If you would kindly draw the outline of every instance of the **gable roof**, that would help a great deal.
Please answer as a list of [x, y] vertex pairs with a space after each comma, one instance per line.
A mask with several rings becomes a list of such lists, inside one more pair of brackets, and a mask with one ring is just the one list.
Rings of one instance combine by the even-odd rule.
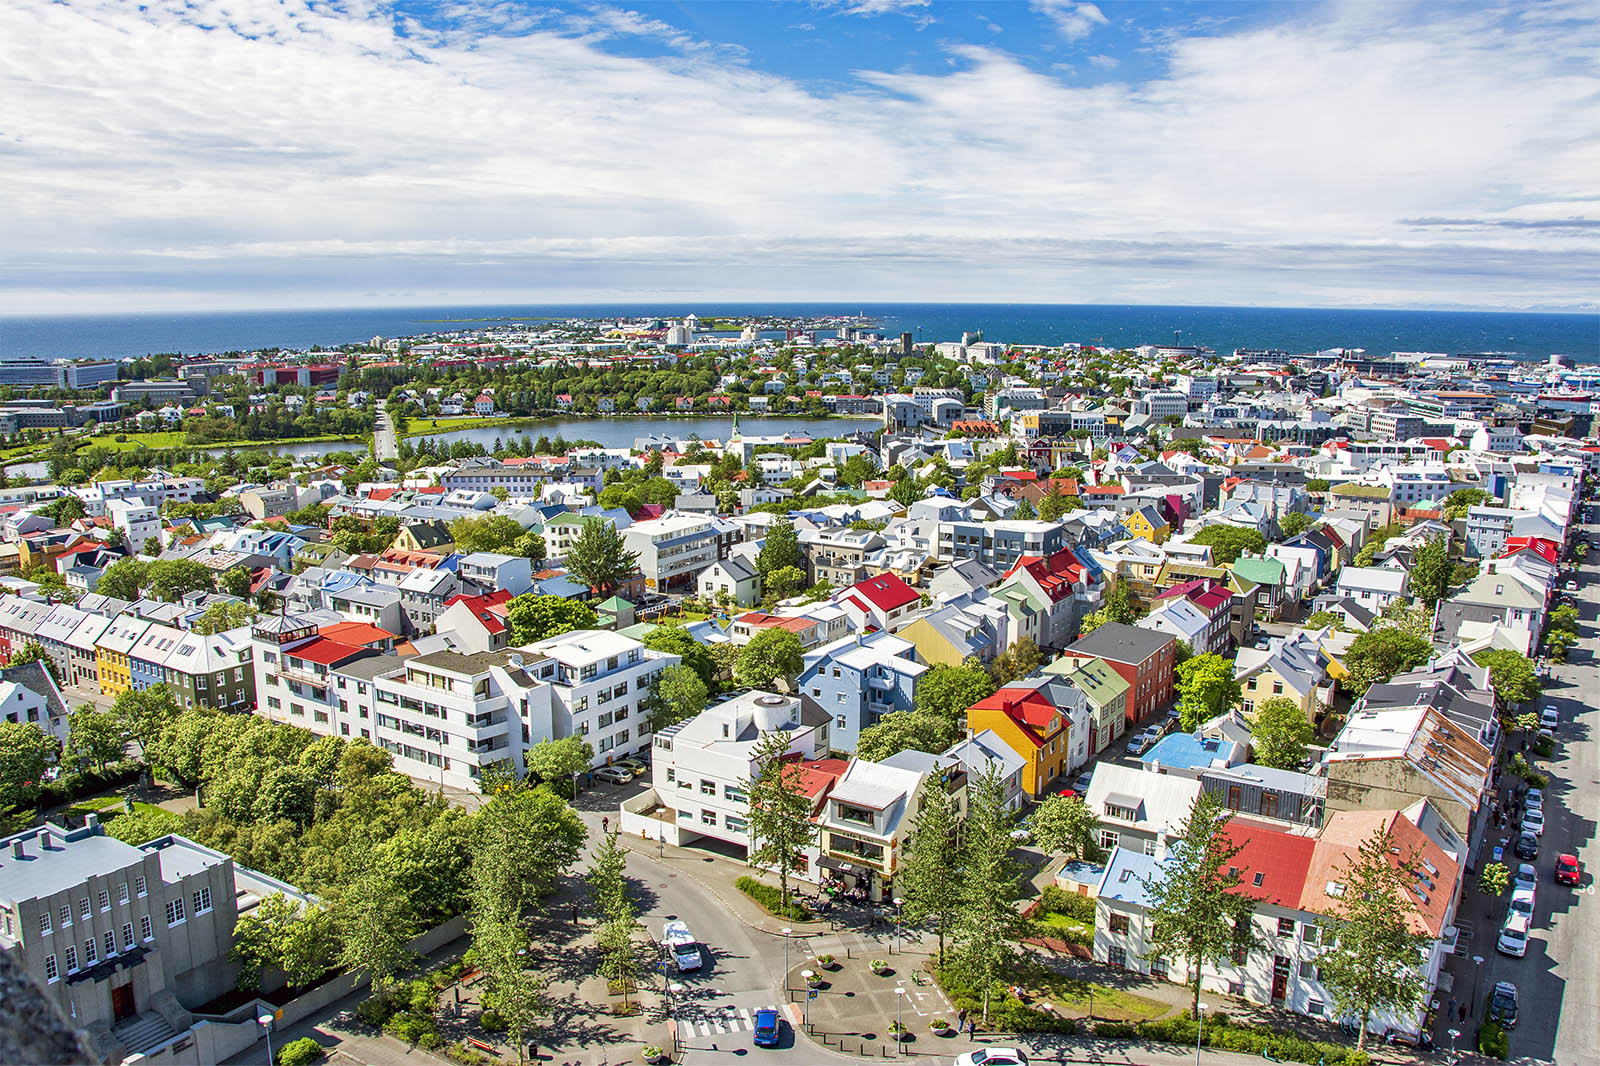
[[1136, 664], [1144, 661], [1175, 642], [1176, 638], [1170, 635], [1116, 622], [1108, 622], [1074, 642], [1066, 651], [1076, 654], [1092, 656], [1119, 663]]
[[868, 600], [875, 607], [884, 612], [895, 610], [920, 600], [920, 594], [894, 574], [885, 573], [857, 583], [849, 588], [846, 592], [858, 594]]

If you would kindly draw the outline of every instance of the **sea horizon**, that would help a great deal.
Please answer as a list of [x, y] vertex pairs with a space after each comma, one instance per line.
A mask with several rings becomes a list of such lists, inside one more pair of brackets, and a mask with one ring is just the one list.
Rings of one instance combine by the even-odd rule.
[[1600, 312], [1284, 307], [1166, 304], [1100, 304], [792, 301], [784, 302], [656, 300], [595, 303], [438, 304], [292, 310], [95, 313], [0, 316], [0, 358], [128, 358], [160, 353], [195, 355], [278, 347], [293, 349], [364, 342], [374, 336], [390, 337], [454, 331], [503, 322], [616, 317], [734, 317], [768, 315], [792, 317], [863, 316], [889, 334], [911, 332], [918, 344], [960, 339], [962, 332], [982, 331], [986, 340], [1014, 344], [1196, 344], [1226, 354], [1236, 348], [1277, 348], [1297, 353], [1351, 347], [1375, 354], [1412, 351], [1499, 356], [1538, 361], [1559, 353], [1587, 363], [1600, 362]]

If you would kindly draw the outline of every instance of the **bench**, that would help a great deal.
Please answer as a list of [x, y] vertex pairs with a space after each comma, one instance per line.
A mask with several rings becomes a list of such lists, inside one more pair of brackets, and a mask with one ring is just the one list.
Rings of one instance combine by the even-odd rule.
[[498, 1055], [497, 1049], [492, 1045], [486, 1042], [470, 1037], [465, 1038], [466, 1043], [479, 1050], [492, 1055]]

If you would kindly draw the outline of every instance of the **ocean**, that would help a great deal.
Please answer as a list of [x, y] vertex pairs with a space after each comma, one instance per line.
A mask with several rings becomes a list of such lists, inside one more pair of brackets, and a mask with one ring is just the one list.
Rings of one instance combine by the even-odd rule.
[[301, 348], [472, 327], [472, 320], [528, 321], [619, 316], [681, 317], [691, 311], [701, 317], [756, 315], [812, 316], [861, 314], [892, 336], [909, 330], [920, 344], [960, 339], [962, 332], [981, 331], [987, 341], [1024, 344], [1094, 343], [1125, 347], [1176, 342], [1206, 346], [1223, 355], [1235, 348], [1275, 348], [1303, 352], [1342, 347], [1382, 354], [1398, 351], [1501, 354], [1540, 361], [1557, 352], [1587, 363], [1600, 363], [1600, 315], [1503, 312], [1262, 308], [1115, 305], [959, 304], [810, 304], [684, 303], [676, 304], [537, 305], [207, 313], [0, 317], [0, 357], [134, 357], [157, 353], [212, 354], [270, 347]]

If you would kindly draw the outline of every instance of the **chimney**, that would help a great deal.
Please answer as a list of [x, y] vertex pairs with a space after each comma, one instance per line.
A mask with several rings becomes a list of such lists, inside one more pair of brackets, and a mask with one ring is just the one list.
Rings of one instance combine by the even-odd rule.
[[[86, 815], [85, 824], [85, 828], [93, 830], [99, 826], [99, 818], [98, 813], [91, 812]], [[48, 834], [45, 839], [48, 840]]]
[[12, 841], [12, 856], [17, 859], [22, 859], [26, 857], [24, 840], [20, 837]]

